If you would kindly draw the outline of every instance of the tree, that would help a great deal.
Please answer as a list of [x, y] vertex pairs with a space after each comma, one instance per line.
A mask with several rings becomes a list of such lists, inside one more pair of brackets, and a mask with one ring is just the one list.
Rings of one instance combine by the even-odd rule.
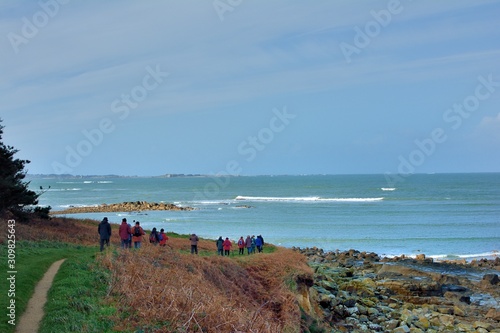
[[[38, 194], [28, 189], [29, 183], [24, 181], [26, 175], [25, 166], [31, 162], [28, 160], [15, 159], [14, 156], [18, 151], [13, 147], [4, 144], [2, 138], [3, 130], [4, 126], [0, 124], [0, 214], [4, 214], [10, 212], [16, 215], [27, 211], [26, 206], [34, 205], [38, 204]], [[3, 121], [0, 118], [0, 123]]]

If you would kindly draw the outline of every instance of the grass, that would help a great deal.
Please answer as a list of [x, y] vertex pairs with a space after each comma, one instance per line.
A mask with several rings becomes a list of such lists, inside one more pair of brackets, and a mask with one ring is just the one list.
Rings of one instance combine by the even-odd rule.
[[[16, 243], [16, 287], [15, 291], [16, 311], [16, 324], [19, 320], [20, 316], [25, 310], [28, 302], [34, 291], [36, 283], [41, 279], [52, 263], [63, 258], [73, 259], [83, 255], [90, 257], [96, 250], [96, 248], [90, 248], [77, 245], [64, 243], [43, 241], [36, 242], [28, 241], [20, 241]], [[7, 246], [3, 243], [0, 247], [1, 259], [0, 267], [3, 276], [7, 271], [7, 261], [5, 260], [7, 252]], [[7, 333], [14, 332], [16, 327], [6, 322], [10, 319], [3, 314], [0, 323], [0, 331]], [[7, 277], [2, 277], [2, 283], [0, 286], [0, 291], [1, 295], [7, 295], [9, 287], [5, 282]], [[9, 298], [5, 297], [0, 297], [0, 308], [5, 310], [8, 305]]]
[[[145, 239], [140, 250], [119, 250], [117, 226], [113, 225], [112, 247], [108, 250], [99, 254], [97, 244], [97, 222], [87, 220], [83, 221], [63, 218], [49, 221], [34, 221], [16, 226], [17, 247], [17, 266], [18, 274], [16, 300], [18, 317], [23, 312], [36, 284], [52, 263], [62, 258], [68, 258], [61, 267], [50, 291], [40, 332], [228, 332], [232, 331], [265, 332], [298, 332], [301, 325], [300, 309], [295, 296], [298, 278], [303, 275], [313, 275], [304, 257], [293, 251], [268, 244], [264, 245], [264, 253], [238, 255], [238, 247], [234, 245], [230, 256], [218, 256], [214, 240], [200, 239], [198, 246], [199, 255], [190, 255], [189, 235], [168, 234], [167, 247], [153, 246]], [[6, 320], [0, 324], [0, 331], [10, 333], [15, 328], [7, 326]], [[6, 253], [6, 246], [0, 238], [0, 249], [3, 258]], [[0, 300], [0, 306], [6, 307], [8, 301], [3, 296]], [[6, 272], [6, 260], [2, 260], [0, 267]], [[2, 283], [0, 290], [5, 296], [6, 288]]]
[[96, 264], [93, 252], [74, 258], [70, 258], [63, 263], [53, 283], [48, 296], [49, 301], [45, 307], [45, 314], [39, 332], [43, 333], [62, 332], [113, 332], [114, 323], [113, 319], [116, 313], [116, 309], [112, 301], [107, 298], [111, 277], [109, 272]]

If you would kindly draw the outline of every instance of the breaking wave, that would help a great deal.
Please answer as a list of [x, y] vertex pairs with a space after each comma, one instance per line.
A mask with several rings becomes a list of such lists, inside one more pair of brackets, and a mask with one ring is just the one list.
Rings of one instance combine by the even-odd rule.
[[380, 201], [384, 199], [383, 197], [373, 198], [332, 198], [310, 197], [264, 197], [242, 196], [237, 196], [234, 200], [247, 201], [264, 201], [271, 202], [275, 201], [284, 202], [371, 202]]

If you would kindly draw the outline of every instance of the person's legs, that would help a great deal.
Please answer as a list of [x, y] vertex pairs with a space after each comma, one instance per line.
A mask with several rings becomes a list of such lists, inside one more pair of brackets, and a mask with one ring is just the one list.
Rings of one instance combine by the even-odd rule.
[[100, 251], [102, 252], [104, 248], [105, 239], [101, 238], [100, 241]]

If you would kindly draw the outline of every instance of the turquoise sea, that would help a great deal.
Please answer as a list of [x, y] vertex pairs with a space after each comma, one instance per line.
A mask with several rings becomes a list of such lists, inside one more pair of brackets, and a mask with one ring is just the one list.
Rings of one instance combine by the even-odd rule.
[[374, 252], [385, 256], [426, 254], [435, 258], [471, 258], [494, 257], [500, 254], [500, 173], [486, 173], [482, 174], [411, 174], [390, 185], [384, 175], [338, 175], [280, 176], [126, 178], [116, 177], [63, 179], [59, 178], [29, 178], [31, 189], [49, 189], [40, 198], [40, 205], [51, 205], [53, 210], [60, 210], [67, 207], [116, 203], [127, 201], [169, 202], [197, 209], [189, 212], [157, 211], [137, 213], [76, 214], [71, 216], [93, 218], [100, 221], [106, 215], [112, 222], [119, 223], [124, 216], [130, 221], [137, 220], [148, 229], [155, 227], [182, 234], [195, 233], [202, 237], [215, 239], [221, 236], [236, 240], [241, 236], [261, 234], [267, 242], [288, 247], [318, 247], [327, 250], [356, 250]]

